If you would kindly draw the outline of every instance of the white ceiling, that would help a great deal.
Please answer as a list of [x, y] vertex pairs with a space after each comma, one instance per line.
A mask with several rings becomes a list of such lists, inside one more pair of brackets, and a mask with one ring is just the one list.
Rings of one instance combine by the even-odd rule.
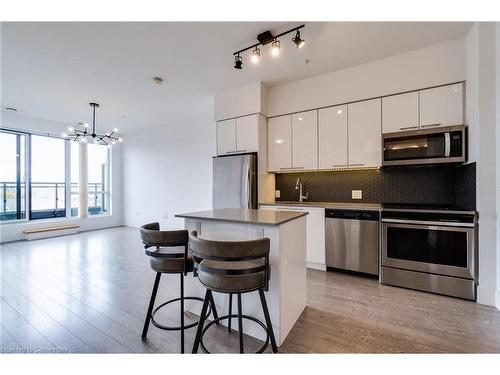
[[[2, 107], [10, 106], [19, 108], [21, 113], [36, 117], [70, 123], [90, 120], [90, 100], [101, 104], [98, 114], [98, 127], [104, 131], [115, 126], [125, 131], [140, 127], [175, 124], [177, 120], [210, 111], [213, 93], [223, 89], [235, 87], [262, 80], [268, 87], [351, 66], [454, 39], [463, 38], [471, 27], [471, 23], [431, 23], [427, 22], [393, 23], [333, 22], [307, 23], [301, 34], [306, 41], [305, 47], [298, 51], [290, 40], [293, 35], [288, 35], [281, 40], [282, 52], [278, 58], [271, 58], [269, 46], [263, 47], [261, 64], [255, 65], [245, 58], [243, 71], [233, 69], [233, 52], [254, 43], [257, 34], [269, 29], [275, 34], [300, 24], [279, 22], [225, 23], [221, 22], [197, 23], [164, 22], [160, 23], [3, 23], [1, 33], [1, 75]], [[162, 76], [166, 83], [160, 86], [152, 82], [152, 76]]]

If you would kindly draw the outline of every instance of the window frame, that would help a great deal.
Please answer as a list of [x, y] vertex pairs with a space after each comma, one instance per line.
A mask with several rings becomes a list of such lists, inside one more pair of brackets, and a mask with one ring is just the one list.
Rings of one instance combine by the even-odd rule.
[[108, 147], [106, 147], [106, 151], [107, 163], [105, 182], [107, 182], [106, 191], [100, 191], [96, 196], [100, 195], [101, 199], [102, 207], [107, 208], [106, 212], [102, 212], [98, 214], [90, 214], [89, 211], [88, 201], [90, 193], [89, 189], [88, 174], [88, 167], [89, 169], [88, 160], [88, 144], [85, 144], [86, 152], [86, 157], [85, 159], [86, 163], [85, 167], [86, 172], [85, 174], [87, 178], [85, 182], [86, 186], [86, 197], [87, 207], [86, 218], [97, 218], [107, 216], [111, 216], [112, 213], [111, 208], [111, 172], [111, 149]]
[[[24, 203], [25, 213], [24, 218], [18, 218], [10, 220], [0, 220], [0, 224], [18, 223], [27, 222], [29, 221], [29, 214], [31, 207], [30, 200], [28, 194], [28, 189], [31, 184], [30, 171], [28, 166], [28, 162], [31, 158], [30, 145], [30, 134], [26, 132], [16, 130], [7, 128], [0, 128], [0, 132], [16, 135], [16, 149], [20, 145], [18, 136], [23, 135], [24, 137], [24, 146], [25, 158], [24, 164], [25, 175], [24, 177], [25, 181], [24, 192]], [[16, 168], [16, 186], [17, 184], [17, 179], [21, 180], [20, 172], [20, 168]], [[16, 198], [18, 195], [19, 191], [16, 191]], [[17, 165], [19, 162], [16, 162]], [[3, 201], [1, 204], [3, 205]], [[16, 204], [17, 207], [17, 201]]]

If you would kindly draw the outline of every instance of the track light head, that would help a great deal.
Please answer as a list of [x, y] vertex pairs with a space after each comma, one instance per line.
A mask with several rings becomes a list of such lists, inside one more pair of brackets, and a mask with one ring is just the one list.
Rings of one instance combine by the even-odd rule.
[[300, 30], [297, 30], [296, 33], [295, 37], [292, 40], [295, 44], [298, 49], [302, 48], [305, 44], [305, 40], [303, 39], [301, 39], [300, 32]]
[[256, 46], [252, 53], [251, 59], [252, 63], [258, 63], [260, 59], [260, 49], [257, 47]]
[[234, 68], [237, 69], [241, 70], [242, 68], [242, 58], [239, 54], [235, 56], [235, 63]]
[[275, 56], [279, 55], [280, 51], [280, 42], [279, 40], [275, 40], [272, 44], [271, 54], [274, 56]]

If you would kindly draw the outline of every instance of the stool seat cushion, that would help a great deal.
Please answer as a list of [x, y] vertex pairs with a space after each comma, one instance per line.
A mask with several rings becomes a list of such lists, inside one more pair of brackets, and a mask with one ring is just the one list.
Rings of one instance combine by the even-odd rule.
[[[153, 270], [157, 272], [166, 273], [180, 273], [184, 271], [184, 247], [180, 246], [178, 247], [160, 248], [155, 250], [149, 249], [146, 252], [149, 257], [150, 261], [150, 265]], [[193, 268], [193, 260], [191, 254], [188, 253], [188, 255], [186, 272], [192, 272]], [[179, 257], [174, 257], [170, 258], [164, 256], [175, 255], [179, 255]]]
[[[255, 290], [266, 287], [266, 271], [256, 272], [240, 275], [227, 275], [223, 274], [224, 270], [242, 270], [255, 268], [266, 265], [263, 260], [259, 260], [239, 261], [233, 262], [205, 259], [200, 262], [201, 267], [198, 271], [198, 277], [202, 284], [209, 289], [219, 292], [226, 293], [241, 293]], [[216, 273], [202, 270], [205, 266], [218, 271]], [[268, 266], [268, 276], [270, 276], [270, 269]]]

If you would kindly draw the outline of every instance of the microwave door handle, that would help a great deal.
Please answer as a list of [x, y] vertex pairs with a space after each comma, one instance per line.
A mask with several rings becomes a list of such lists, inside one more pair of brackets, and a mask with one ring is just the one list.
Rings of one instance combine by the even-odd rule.
[[450, 134], [451, 133], [448, 132], [444, 133], [445, 139], [445, 157], [449, 157], [450, 155], [451, 144], [450, 141]]

